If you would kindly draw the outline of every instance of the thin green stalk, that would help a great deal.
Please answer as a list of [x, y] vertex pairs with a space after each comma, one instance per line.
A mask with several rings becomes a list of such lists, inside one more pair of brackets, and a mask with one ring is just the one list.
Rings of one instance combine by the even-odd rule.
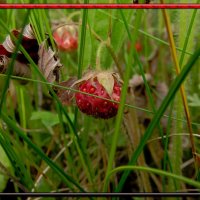
[[[184, 52], [186, 51], [189, 40], [189, 38], [191, 34], [195, 19], [197, 13], [197, 9], [196, 8], [193, 12], [189, 25], [187, 33], [185, 35], [185, 39], [183, 47], [182, 51], [183, 50], [183, 52], [182, 52], [179, 60], [179, 64], [181, 68], [185, 57], [185, 53]], [[197, 5], [200, 1], [200, 0], [197, 0]]]
[[[72, 91], [73, 92], [79, 92], [83, 94], [86, 94], [90, 96], [91, 96], [102, 99], [115, 103], [120, 103], [113, 100], [105, 98], [100, 97], [92, 94], [88, 94], [89, 93], [82, 92], [78, 90], [63, 86], [53, 83], [51, 83], [34, 79], [26, 78], [24, 77], [12, 76], [10, 77], [16, 80], [23, 80], [33, 82], [37, 82], [45, 85], [49, 85], [49, 86], [58, 88]], [[125, 104], [126, 107], [134, 109], [145, 112], [149, 114], [155, 115], [156, 113], [147, 109], [141, 108], [133, 105], [127, 104]], [[180, 121], [184, 123], [187, 123], [187, 121], [181, 118], [177, 118], [172, 116], [170, 116], [170, 118], [176, 121]], [[196, 122], [192, 122], [191, 124], [196, 126], [199, 127], [200, 127], [200, 123]], [[0, 77], [5, 77], [8, 75], [2, 74], [0, 74]], [[169, 116], [165, 114], [161, 117], [169, 118]]]
[[104, 48], [106, 47], [107, 43], [103, 41], [104, 42], [101, 42], [97, 50], [96, 61], [96, 68], [97, 70], [101, 70], [102, 69], [101, 66], [101, 57], [103, 49]]
[[26, 110], [25, 106], [26, 108], [25, 101], [24, 92], [22, 87], [20, 86], [18, 86], [19, 92], [18, 106], [19, 105], [20, 105], [19, 108], [20, 109], [19, 112], [21, 116], [20, 118], [21, 124], [21, 125], [25, 130], [26, 128], [26, 123], [27, 125], [26, 120]]
[[[146, 32], [140, 29], [137, 29], [137, 31], [145, 36], [150, 38], [160, 43], [161, 44], [168, 46], [169, 46], [171, 45], [167, 42], [161, 39]], [[193, 55], [193, 53], [191, 52], [185, 51], [184, 52], [182, 48], [178, 47], [176, 47], [176, 51], [177, 50], [184, 53], [184, 54]], [[120, 22], [120, 23], [124, 23], [123, 20], [121, 20], [117, 18], [112, 16], [112, 18]], [[98, 11], [103, 13], [108, 16], [111, 16], [103, 10], [101, 9], [98, 10]], [[128, 27], [131, 28], [136, 29], [136, 27], [130, 24], [128, 24]]]
[[[76, 128], [72, 122], [66, 110], [61, 103], [54, 91], [50, 86], [51, 85], [47, 84], [47, 88], [51, 93], [52, 94], [54, 99], [59, 105], [67, 120], [73, 133], [75, 137], [75, 143], [82, 162], [88, 176], [89, 181], [92, 183], [93, 183], [92, 172], [92, 170], [89, 163], [90, 163], [89, 159], [86, 152], [83, 148], [81, 142], [77, 133]], [[30, 56], [23, 47], [20, 44], [19, 49], [24, 55], [27, 59], [31, 65], [40, 77], [43, 80], [41, 81], [47, 82], [46, 80], [41, 73], [37, 66], [34, 62]], [[0, 20], [0, 24], [7, 30], [7, 29], [4, 23]], [[17, 38], [11, 37], [15, 40]]]
[[[22, 37], [22, 31], [19, 35], [19, 38], [16, 44], [16, 46], [15, 50], [12, 55], [11, 60], [11, 61], [8, 67], [7, 73], [8, 77], [7, 75], [4, 85], [4, 86], [1, 97], [0, 106], [0, 116], [1, 114], [3, 102], [5, 101], [6, 92], [9, 86], [10, 78], [11, 75], [13, 71], [15, 61], [17, 57], [17, 53], [20, 47], [20, 46], [22, 39], [23, 35]], [[23, 29], [27, 23], [29, 14], [30, 14], [30, 10], [28, 10], [26, 16], [25, 14], [25, 18], [23, 22]], [[7, 30], [7, 29], [8, 28], [4, 29]]]
[[[140, 61], [139, 56], [136, 50], [134, 48], [134, 54], [136, 61], [137, 62], [142, 76], [145, 86], [150, 102], [150, 104], [152, 108], [153, 112], [156, 112], [156, 109], [153, 98], [151, 94], [150, 88], [148, 84], [145, 76], [144, 73], [143, 67]], [[132, 45], [133, 42], [132, 36], [131, 34], [128, 27], [128, 24], [125, 18], [122, 10], [120, 10], [120, 13], [124, 22], [129, 38], [131, 42]], [[163, 131], [161, 127], [160, 123], [158, 123], [158, 127], [160, 135], [163, 136]], [[163, 141], [164, 143], [164, 140]]]
[[[178, 175], [182, 175], [181, 168], [183, 154], [182, 145], [182, 137], [183, 127], [181, 122], [177, 121], [174, 125], [174, 126], [172, 130], [173, 131], [179, 134], [177, 136], [176, 138], [172, 138], [171, 145], [172, 143], [172, 146], [170, 150], [170, 159], [172, 164], [173, 172], [174, 173]], [[175, 108], [176, 112], [175, 113], [176, 117], [180, 117], [182, 114], [183, 110], [181, 97], [179, 93], [176, 95], [175, 102]], [[177, 181], [175, 181], [175, 185], [171, 184], [173, 180], [169, 180], [169, 191], [174, 191], [175, 189], [179, 190], [181, 187], [181, 183]]]
[[[122, 89], [120, 101], [119, 108], [116, 120], [115, 126], [115, 130], [112, 138], [112, 142], [109, 156], [108, 165], [107, 167], [105, 179], [106, 179], [108, 175], [112, 168], [116, 151], [117, 144], [120, 130], [121, 125], [122, 121], [126, 98], [128, 85], [129, 83], [129, 79], [131, 71], [133, 60], [133, 48], [131, 48], [130, 56], [129, 56], [127, 65], [125, 72], [124, 79], [124, 83]], [[135, 13], [137, 13], [135, 21], [136, 27], [139, 27], [141, 20], [141, 10], [139, 10]], [[136, 41], [136, 37], [137, 37], [136, 31], [134, 31], [133, 36], [134, 34], [133, 43]], [[103, 191], [105, 192], [106, 190], [105, 185], [105, 181], [104, 184]]]
[[49, 18], [47, 18], [46, 10], [42, 9], [41, 11], [42, 19], [44, 20], [45, 26], [47, 30], [48, 35], [52, 46], [52, 48], [55, 52], [56, 48], [55, 43], [53, 38], [51, 29], [50, 25]]
[[[1, 116], [4, 122], [24, 140], [31, 148], [35, 150], [40, 157], [59, 175], [65, 184], [69, 186], [68, 181], [70, 182], [77, 187], [80, 191], [85, 192], [83, 188], [77, 183], [68, 175], [57, 165], [49, 158], [43, 152], [43, 151], [34, 144], [32, 142], [24, 133], [20, 128], [16, 126], [15, 122], [12, 120], [2, 111]], [[72, 190], [74, 189], [72, 188], [71, 188]]]
[[15, 173], [17, 177], [19, 177], [22, 184], [26, 185], [26, 187], [30, 189], [33, 185], [33, 181], [32, 180], [29, 172], [26, 168], [21, 158], [16, 152], [11, 144], [10, 140], [10, 136], [8, 133], [4, 131], [0, 128], [0, 144], [3, 148], [9, 159], [13, 167]]
[[[107, 177], [109, 172], [110, 172], [112, 168], [115, 155], [119, 133], [123, 116], [123, 114], [126, 98], [127, 91], [128, 85], [128, 81], [130, 76], [131, 68], [132, 58], [130, 58], [128, 62], [124, 77], [125, 78], [122, 90], [121, 97], [120, 101], [119, 108], [115, 125], [115, 130], [113, 135], [112, 140], [111, 148], [109, 156], [107, 169], [105, 178], [106, 177]], [[104, 193], [106, 191], [105, 184], [104, 185], [103, 189]]]
[[[181, 72], [176, 78], [171, 86], [167, 95], [164, 99], [160, 107], [157, 112], [154, 116], [151, 122], [145, 132], [138, 147], [133, 154], [129, 163], [129, 165], [135, 165], [137, 160], [143, 149], [147, 141], [150, 137], [152, 134], [154, 129], [170, 103], [178, 90], [190, 71], [198, 58], [199, 58], [200, 54], [200, 49], [199, 49], [193, 54], [195, 55], [191, 56], [188, 62], [184, 67]], [[117, 187], [115, 191], [117, 192], [121, 191], [122, 188], [130, 172], [131, 171], [127, 171], [125, 172], [124, 172]]]
[[[171, 161], [170, 163], [169, 160], [170, 162], [168, 154], [167, 152], [168, 152], [169, 136], [171, 129], [170, 131], [172, 119], [171, 117], [174, 106], [174, 98], [171, 103], [169, 114], [169, 116], [167, 124], [166, 138], [165, 140], [166, 140], [164, 144], [164, 153], [163, 168], [164, 171], [167, 171], [167, 160], [169, 163], [170, 171], [173, 172], [172, 169]], [[164, 177], [162, 180], [163, 192], [166, 192], [166, 181]], [[176, 190], [177, 189], [175, 180], [174, 182], [174, 186]]]
[[[130, 139], [133, 146], [133, 149], [136, 148], [139, 143], [141, 135], [140, 131], [139, 130], [138, 121], [136, 113], [132, 110], [131, 110], [127, 117], [127, 127]], [[122, 10], [120, 8], [120, 13], [125, 25], [125, 27], [132, 45], [132, 51], [130, 55], [135, 55], [135, 57], [137, 57], [136, 62], [140, 63], [139, 62], [139, 58], [137, 56], [137, 52], [136, 52], [135, 48], [133, 48], [136, 41], [137, 34], [135, 33], [132, 34], [135, 36], [134, 41], [131, 34], [128, 28], [128, 24], [126, 19]], [[150, 192], [152, 191], [150, 182], [148, 174], [144, 173], [145, 172], [140, 172], [141, 180], [143, 184], [142, 183], [145, 192]], [[139, 164], [137, 165], [142, 165], [142, 166], [146, 165], [145, 158], [143, 154], [141, 154], [141, 155], [138, 159], [137, 163]], [[143, 11], [140, 11], [138, 14], [137, 18], [141, 20]], [[131, 99], [131, 97], [128, 97], [128, 101], [134, 103], [134, 99]], [[133, 70], [135, 67], [136, 66], [132, 66]], [[140, 72], [143, 73], [144, 76], [144, 72]], [[139, 27], [139, 25], [136, 26]], [[133, 127], [132, 125], [133, 123]]]
[[[84, 68], [83, 64], [84, 56], [85, 47], [86, 35], [87, 24], [88, 16], [88, 9], [84, 9], [83, 12], [82, 23], [81, 30], [81, 34], [79, 50], [78, 68], [78, 78], [81, 78], [82, 74], [82, 69]], [[82, 154], [81, 151], [84, 151], [85, 153], [86, 161], [82, 155], [81, 157], [81, 158], [85, 167], [86, 171], [88, 175], [88, 178], [91, 184], [94, 185], [94, 172], [91, 166], [91, 163], [88, 154], [86, 153], [86, 149], [81, 145], [77, 145], [77, 148], [81, 156]], [[76, 106], [75, 110], [74, 119], [74, 126], [76, 126], [77, 128], [77, 124], [78, 110]], [[89, 2], [89, 0], [84, 0], [84, 4], [90, 3]]]
[[[84, 9], [83, 12], [82, 20], [81, 33], [80, 43], [79, 50], [78, 68], [78, 76], [77, 74], [78, 79], [81, 78], [82, 74], [82, 70], [84, 66], [83, 67], [84, 53], [85, 49], [86, 33], [87, 25], [88, 13], [88, 9]], [[74, 119], [74, 125], [77, 126], [78, 109], [76, 106], [75, 110]], [[84, 0], [84, 3], [86, 4], [90, 1], [88, 0]]]
[[[175, 67], [176, 71], [176, 74], [179, 75], [181, 70], [179, 64], [176, 51], [175, 44], [172, 31], [171, 29], [170, 20], [168, 14], [164, 8], [163, 10], [162, 10], [165, 23], [165, 24], [167, 31], [168, 34], [171, 51], [171, 53]], [[186, 95], [184, 85], [181, 85], [180, 87], [180, 91], [182, 100], [185, 113], [186, 116], [188, 129], [190, 133], [190, 139], [193, 156], [195, 160], [195, 164], [197, 168], [197, 163], [196, 150], [194, 142], [194, 139], [192, 133], [193, 132], [191, 124], [191, 119], [189, 110]], [[161, 3], [164, 3], [164, 0], [160, 0]], [[181, 148], [181, 146], [178, 147]], [[181, 105], [180, 103], [179, 105]], [[181, 111], [181, 108], [180, 109]], [[180, 146], [180, 143], [179, 144]]]
[[149, 173], [153, 173], [161, 176], [165, 176], [169, 178], [170, 177], [174, 179], [174, 180], [178, 180], [182, 182], [187, 183], [187, 184], [195, 187], [200, 189], [200, 183], [197, 181], [191, 180], [193, 179], [187, 178], [182, 176], [167, 172], [166, 171], [153, 168], [140, 166], [121, 166], [116, 168], [112, 170], [111, 170], [106, 179], [105, 183], [105, 188], [108, 188], [108, 185], [110, 176], [116, 173], [123, 171], [137, 170], [141, 171], [145, 171]]
[[[84, 66], [83, 65], [84, 54], [85, 46], [86, 31], [87, 27], [88, 11], [88, 9], [84, 9], [83, 12], [82, 22], [81, 31], [80, 45], [79, 52], [78, 67], [78, 77], [79, 79], [82, 75], [82, 70]], [[89, 0], [84, 0], [84, 4], [90, 3], [89, 2]]]

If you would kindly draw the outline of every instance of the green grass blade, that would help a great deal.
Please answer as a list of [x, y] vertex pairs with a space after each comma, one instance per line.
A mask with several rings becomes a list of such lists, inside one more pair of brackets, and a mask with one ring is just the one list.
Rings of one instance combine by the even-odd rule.
[[[84, 149], [82, 145], [76, 130], [76, 128], [70, 118], [66, 110], [66, 108], [64, 108], [62, 104], [53, 90], [49, 84], [47, 84], [47, 88], [51, 93], [53, 96], [54, 100], [58, 103], [60, 108], [64, 114], [64, 115], [66, 118], [75, 137], [75, 140], [74, 140], [79, 154], [84, 167], [85, 170], [86, 168], [86, 172], [88, 176], [88, 178], [91, 182], [93, 181], [91, 173], [92, 169], [91, 171], [89, 164], [88, 166], [89, 160], [87, 153]], [[34, 62], [30, 56], [23, 47], [20, 44], [19, 49], [22, 52], [29, 62], [34, 69], [35, 71], [44, 82], [48, 82], [46, 80], [41, 73], [37, 66]], [[7, 31], [7, 29], [4, 23], [0, 19], [0, 23]], [[15, 39], [14, 36], [13, 39]]]
[[[81, 31], [80, 44], [79, 51], [78, 68], [78, 78], [81, 78], [82, 75], [82, 71], [84, 67], [83, 65], [85, 50], [86, 38], [86, 34], [88, 15], [88, 9], [84, 9], [83, 12], [82, 22]], [[89, 157], [86, 151], [86, 150], [82, 144], [81, 145], [77, 145], [77, 148], [81, 157], [81, 159], [83, 163], [85, 170], [86, 168], [86, 173], [88, 174], [88, 178], [91, 184], [94, 185], [94, 174]], [[78, 107], [75, 108], [74, 126], [78, 127], [77, 126], [78, 109]], [[89, 0], [84, 0], [84, 2], [85, 4], [89, 3]]]
[[[161, 39], [146, 32], [140, 29], [137, 29], [138, 32], [149, 38], [151, 38], [151, 39], [156, 41], [160, 43], [161, 44], [168, 46], [169, 46], [169, 43]], [[191, 52], [185, 51], [184, 52], [182, 48], [178, 47], [176, 47], [176, 51], [177, 50], [184, 53], [189, 55], [193, 55], [193, 53]], [[118, 19], [117, 17], [111, 16], [114, 20], [116, 20], [121, 23], [124, 23], [123, 20]], [[104, 13], [106, 15], [110, 16], [108, 13], [101, 9], [97, 11]], [[130, 24], [128, 24], [128, 27], [131, 28], [136, 29], [136, 27]]]
[[[172, 167], [171, 162], [169, 162], [170, 160], [169, 159], [168, 150], [167, 150], [169, 142], [169, 137], [171, 129], [172, 117], [171, 119], [172, 112], [174, 108], [174, 98], [171, 103], [170, 109], [169, 112], [169, 116], [167, 124], [166, 139], [164, 145], [164, 153], [163, 166], [163, 170], [166, 171], [167, 171], [167, 164], [169, 164], [169, 168], [172, 173]], [[163, 192], [166, 192], [166, 181], [164, 177], [162, 180]], [[176, 189], [176, 183], [174, 180], [174, 186]]]
[[[184, 43], [182, 51], [183, 50], [183, 52], [182, 52], [180, 57], [179, 62], [180, 67], [182, 66], [184, 59], [185, 55], [184, 52], [186, 51], [188, 44], [190, 36], [192, 32], [192, 28], [194, 24], [196, 15], [197, 13], [197, 9], [195, 9], [192, 14], [191, 19], [189, 24], [187, 33], [186, 34]], [[197, 4], [198, 2], [199, 4], [200, 0], [197, 0]]]
[[147, 172], [156, 174], [161, 176], [165, 176], [169, 178], [169, 177], [175, 179], [173, 180], [178, 180], [200, 189], [200, 183], [197, 181], [191, 180], [193, 179], [187, 178], [182, 176], [167, 172], [166, 171], [153, 168], [140, 166], [121, 166], [112, 170], [108, 175], [106, 181], [106, 189], [108, 186], [110, 176], [114, 174], [115, 173], [122, 171], [138, 170], [145, 171]]
[[22, 161], [21, 157], [20, 157], [12, 146], [10, 140], [10, 138], [7, 132], [6, 134], [0, 127], [0, 144], [3, 148], [9, 159], [12, 164], [12, 166], [16, 175], [20, 180], [20, 182], [30, 190], [33, 186], [33, 180], [32, 180], [29, 172], [26, 168]]
[[[146, 89], [150, 102], [150, 104], [152, 108], [153, 112], [156, 112], [156, 108], [154, 102], [150, 89], [149, 85], [148, 84], [145, 76], [144, 73], [143, 67], [141, 62], [140, 61], [139, 56], [136, 50], [134, 48], [133, 52], [134, 50], [134, 54], [137, 64], [138, 62], [139, 69], [141, 73], [144, 83]], [[128, 36], [131, 42], [132, 45], [133, 43], [132, 35], [129, 30], [127, 21], [122, 10], [120, 8], [120, 13], [125, 25], [127, 33], [128, 33]], [[159, 131], [161, 136], [163, 136], [163, 132], [161, 127], [159, 122], [158, 125]], [[118, 1], [119, 3], [119, 0]]]
[[[198, 49], [190, 59], [187, 64], [186, 64], [177, 78], [176, 78], [171, 86], [167, 95], [163, 101], [160, 107], [155, 115], [152, 120], [144, 134], [143, 138], [142, 138], [140, 143], [138, 147], [135, 151], [130, 160], [129, 165], [134, 165], [136, 162], [145, 145], [147, 141], [150, 137], [154, 129], [157, 125], [168, 106], [171, 101], [185, 79], [192, 68], [196, 61], [199, 57], [200, 53], [200, 49]], [[127, 172], [124, 172], [122, 177], [115, 191], [118, 192], [121, 190], [129, 174], [129, 171], [125, 171]]]
[[[11, 76], [12, 79], [17, 80], [22, 80], [32, 82], [36, 82], [53, 87], [53, 86], [61, 89], [70, 90], [74, 92], [79, 92], [76, 90], [68, 87], [57, 85], [59, 84], [49, 83], [45, 81], [42, 81], [29, 78], [15, 76]], [[147, 113], [152, 115], [156, 115], [155, 114], [153, 111], [139, 107], [133, 105], [127, 104], [125, 104], [125, 106], [130, 108], [146, 112]], [[171, 118], [171, 119], [176, 121], [180, 121], [186, 124], [188, 122], [185, 119], [181, 118], [177, 118], [173, 116], [163, 115], [163, 117], [167, 118]], [[195, 122], [190, 123], [195, 126], [200, 127], [200, 123], [196, 122]], [[2, 74], [0, 74], [0, 77], [5, 77], [8, 75]], [[101, 98], [95, 95], [87, 94], [98, 98]], [[107, 99], [104, 100], [112, 101], [113, 100]]]
[[[17, 51], [19, 50], [22, 39], [23, 35], [22, 37], [22, 31], [19, 35], [19, 38], [16, 44], [16, 47], [14, 53], [12, 54], [11, 61], [8, 67], [7, 74], [8, 75], [5, 81], [4, 86], [1, 97], [0, 106], [0, 115], [1, 113], [3, 102], [5, 102], [5, 98], [6, 92], [9, 86], [10, 78], [10, 77], [12, 74], [15, 61], [17, 57]], [[23, 23], [23, 29], [27, 23], [28, 19], [28, 17], [30, 13], [31, 10], [28, 10], [25, 16], [25, 19]]]
[[[78, 72], [77, 77], [80, 79], [82, 75], [83, 64], [85, 48], [86, 33], [87, 23], [88, 13], [88, 9], [84, 9], [83, 12], [82, 20], [81, 31], [80, 43], [79, 50], [78, 68]], [[74, 121], [74, 125], [76, 126], [77, 124], [78, 110], [76, 106], [75, 110]], [[84, 3], [88, 3], [88, 0], [85, 0]]]
[[[34, 144], [32, 142], [24, 133], [21, 129], [16, 126], [15, 122], [8, 117], [3, 111], [1, 114], [1, 116], [4, 122], [24, 140], [31, 148], [35, 150], [40, 157], [58, 174], [61, 178], [65, 184], [69, 186], [68, 181], [75, 185], [81, 192], [85, 192], [83, 188], [77, 183], [73, 179], [73, 178], [68, 175], [57, 165], [48, 157], [43, 152], [43, 151]], [[71, 188], [72, 190], [74, 189], [72, 188]]]
[[[108, 174], [112, 168], [112, 167], [114, 160], [117, 144], [118, 139], [121, 125], [123, 116], [124, 109], [126, 98], [128, 85], [131, 72], [132, 65], [133, 59], [133, 48], [131, 48], [130, 56], [128, 58], [128, 62], [126, 66], [127, 66], [125, 72], [124, 79], [124, 83], [122, 89], [121, 97], [120, 101], [119, 108], [115, 125], [114, 135], [113, 133], [111, 148], [110, 151], [108, 164], [106, 172], [106, 176], [107, 178]], [[141, 17], [142, 13], [141, 10], [137, 10], [136, 13], [136, 17], [135, 21], [136, 27], [139, 27], [141, 21]], [[133, 44], [135, 40], [136, 42], [137, 35], [135, 31], [134, 32]], [[103, 191], [105, 192], [105, 185], [104, 183]]]
[[[82, 22], [81, 29], [81, 34], [80, 43], [79, 52], [78, 67], [78, 78], [81, 78], [82, 74], [83, 64], [84, 55], [85, 47], [86, 31], [87, 26], [88, 10], [89, 9], [84, 9], [83, 12]], [[84, 0], [84, 4], [90, 3], [89, 2], [88, 0]]]

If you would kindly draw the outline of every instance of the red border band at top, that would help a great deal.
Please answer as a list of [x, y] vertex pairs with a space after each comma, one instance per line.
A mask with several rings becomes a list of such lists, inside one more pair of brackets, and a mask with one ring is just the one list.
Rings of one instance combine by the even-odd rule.
[[187, 4], [183, 3], [181, 4], [0, 4], [0, 9], [33, 9], [31, 8], [38, 9], [83, 9], [119, 9], [117, 8], [126, 9], [200, 9], [200, 4], [195, 4], [189, 3]]

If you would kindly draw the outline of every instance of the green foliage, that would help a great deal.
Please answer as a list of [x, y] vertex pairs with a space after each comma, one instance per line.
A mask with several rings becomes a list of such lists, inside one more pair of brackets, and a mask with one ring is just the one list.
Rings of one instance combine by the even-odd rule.
[[[88, 23], [89, 25], [86, 32], [86, 41], [87, 47], [85, 50], [83, 65], [84, 70], [85, 69], [89, 68], [87, 67], [95, 68], [96, 64], [97, 50], [100, 44], [100, 43], [110, 41], [111, 46], [115, 50], [115, 54], [118, 55], [124, 41], [127, 37], [126, 32], [126, 30], [123, 23], [117, 19], [121, 18], [120, 17], [120, 10], [103, 10], [95, 9], [93, 10], [89, 10], [88, 12], [90, 17], [88, 19]], [[101, 61], [100, 59], [102, 69], [107, 69], [111, 68], [113, 63], [113, 59], [110, 52], [109, 51], [106, 47], [104, 47], [101, 54]], [[130, 23], [134, 13], [132, 10], [124, 10], [124, 14], [126, 19], [128, 23]], [[122, 3], [129, 3], [129, 1], [125, 0], [120, 2]], [[98, 38], [102, 39], [100, 40], [102, 41], [98, 41]], [[102, 1], [98, 1], [99, 4]]]
[[[41, 120], [42, 123], [47, 127], [51, 127], [60, 123], [60, 120], [58, 114], [50, 112], [51, 111], [35, 111], [37, 112], [32, 112], [32, 114], [30, 120]], [[73, 119], [73, 115], [71, 114], [70, 118]], [[64, 122], [68, 122], [67, 121], [64, 117]]]
[[[0, 146], [1, 163], [10, 173], [13, 171], [12, 166], [9, 160], [9, 159], [6, 154], [2, 147]], [[3, 168], [2, 170], [0, 166], [0, 192], [4, 192], [3, 191], [5, 188], [7, 184], [8, 178], [8, 177], [4, 171]]]
[[[192, 10], [168, 10], [171, 17], [171, 23], [177, 43], [176, 50], [180, 53], [179, 60], [182, 70], [179, 76], [175, 75], [168, 41], [162, 16], [160, 10], [102, 9], [76, 10], [54, 10], [34, 9], [30, 10], [0, 10], [0, 23], [1, 29], [0, 38], [1, 44], [12, 29], [23, 28], [27, 23], [31, 23], [39, 45], [45, 39], [49, 38], [52, 47], [62, 64], [60, 82], [66, 81], [71, 77], [81, 77], [84, 71], [92, 69], [102, 70], [106, 69], [120, 73], [124, 83], [121, 95], [121, 100], [117, 117], [107, 120], [95, 119], [80, 112], [77, 108], [74, 100], [67, 106], [62, 104], [54, 90], [59, 83], [48, 83], [39, 69], [25, 49], [21, 44], [21, 40], [16, 40], [16, 47], [5, 74], [0, 74], [0, 115], [2, 122], [0, 133], [0, 148], [1, 162], [15, 179], [13, 183], [15, 192], [20, 191], [20, 184], [24, 186], [26, 191], [43, 192], [62, 191], [60, 192], [110, 192], [119, 191], [134, 192], [172, 192], [176, 192], [176, 187], [169, 188], [169, 184], [182, 182], [177, 189], [199, 189], [199, 183], [195, 181], [195, 169], [192, 164], [188, 165], [192, 156], [190, 146], [185, 147], [182, 141], [183, 133], [188, 132], [186, 128], [186, 121], [181, 99], [176, 107], [171, 107], [168, 113], [168, 106], [173, 104], [177, 92], [185, 80], [191, 114], [192, 123], [195, 127], [194, 133], [199, 131], [199, 115], [197, 110], [200, 106], [198, 62], [200, 53], [198, 38], [199, 30], [198, 21], [199, 13]], [[52, 31], [53, 23], [68, 23], [74, 21], [79, 28], [79, 47], [77, 51], [72, 53], [62, 52], [55, 47]], [[30, 63], [27, 67], [31, 68], [31, 76], [27, 78], [13, 76], [13, 70], [17, 57], [18, 49], [22, 52]], [[10, 176], [2, 171], [0, 165], [0, 191], [4, 191], [8, 180]], [[57, 3], [108, 3], [103, 0], [99, 1], [85, 0], [79, 1], [61, 0]], [[111, 0], [109, 3], [130, 3], [130, 0]], [[33, 3], [55, 3], [54, 1], [40, 0]], [[172, 150], [175, 156], [176, 164], [169, 155]], [[182, 126], [176, 134], [173, 128], [178, 125]], [[137, 51], [136, 45], [137, 41], [141, 46], [141, 50]], [[183, 22], [186, 16], [190, 17], [189, 23]], [[147, 182], [150, 182], [150, 191], [145, 188]], [[30, 3], [30, 0], [21, 0], [20, 3]], [[198, 151], [200, 146], [197, 138], [196, 143]], [[22, 85], [19, 80], [27, 81]], [[9, 0], [8, 3], [14, 3], [14, 0]], [[68, 90], [70, 86], [61, 88]], [[134, 142], [138, 139], [138, 146]], [[140, 77], [135, 81], [135, 76]], [[110, 176], [118, 172], [116, 176]], [[177, 140], [177, 133], [180, 137]]]
[[[194, 107], [200, 107], [200, 98], [199, 94], [195, 93], [189, 96], [188, 97], [189, 102], [189, 106]], [[198, 87], [200, 91], [200, 84]]]

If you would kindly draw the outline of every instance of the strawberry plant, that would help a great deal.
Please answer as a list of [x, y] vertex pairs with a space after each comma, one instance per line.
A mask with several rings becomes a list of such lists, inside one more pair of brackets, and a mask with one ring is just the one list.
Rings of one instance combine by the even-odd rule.
[[[0, 9], [0, 153], [3, 157], [0, 161], [0, 192], [135, 192], [154, 193], [199, 191], [199, 155], [200, 151], [199, 138], [199, 77], [199, 14], [197, 10], [122, 9]], [[111, 1], [98, 0], [60, 0], [56, 3], [143, 3], [150, 4], [163, 3], [164, 0], [144, 1], [115, 0]], [[51, 0], [39, 0], [33, 3], [55, 3]], [[21, 0], [18, 3], [32, 3], [28, 0]], [[17, 3], [13, 0], [7, 0], [6, 3]], [[187, 3], [183, 0], [174, 3]], [[191, 3], [199, 3], [199, 0], [195, 0]], [[165, 0], [164, 3], [173, 3]]]

